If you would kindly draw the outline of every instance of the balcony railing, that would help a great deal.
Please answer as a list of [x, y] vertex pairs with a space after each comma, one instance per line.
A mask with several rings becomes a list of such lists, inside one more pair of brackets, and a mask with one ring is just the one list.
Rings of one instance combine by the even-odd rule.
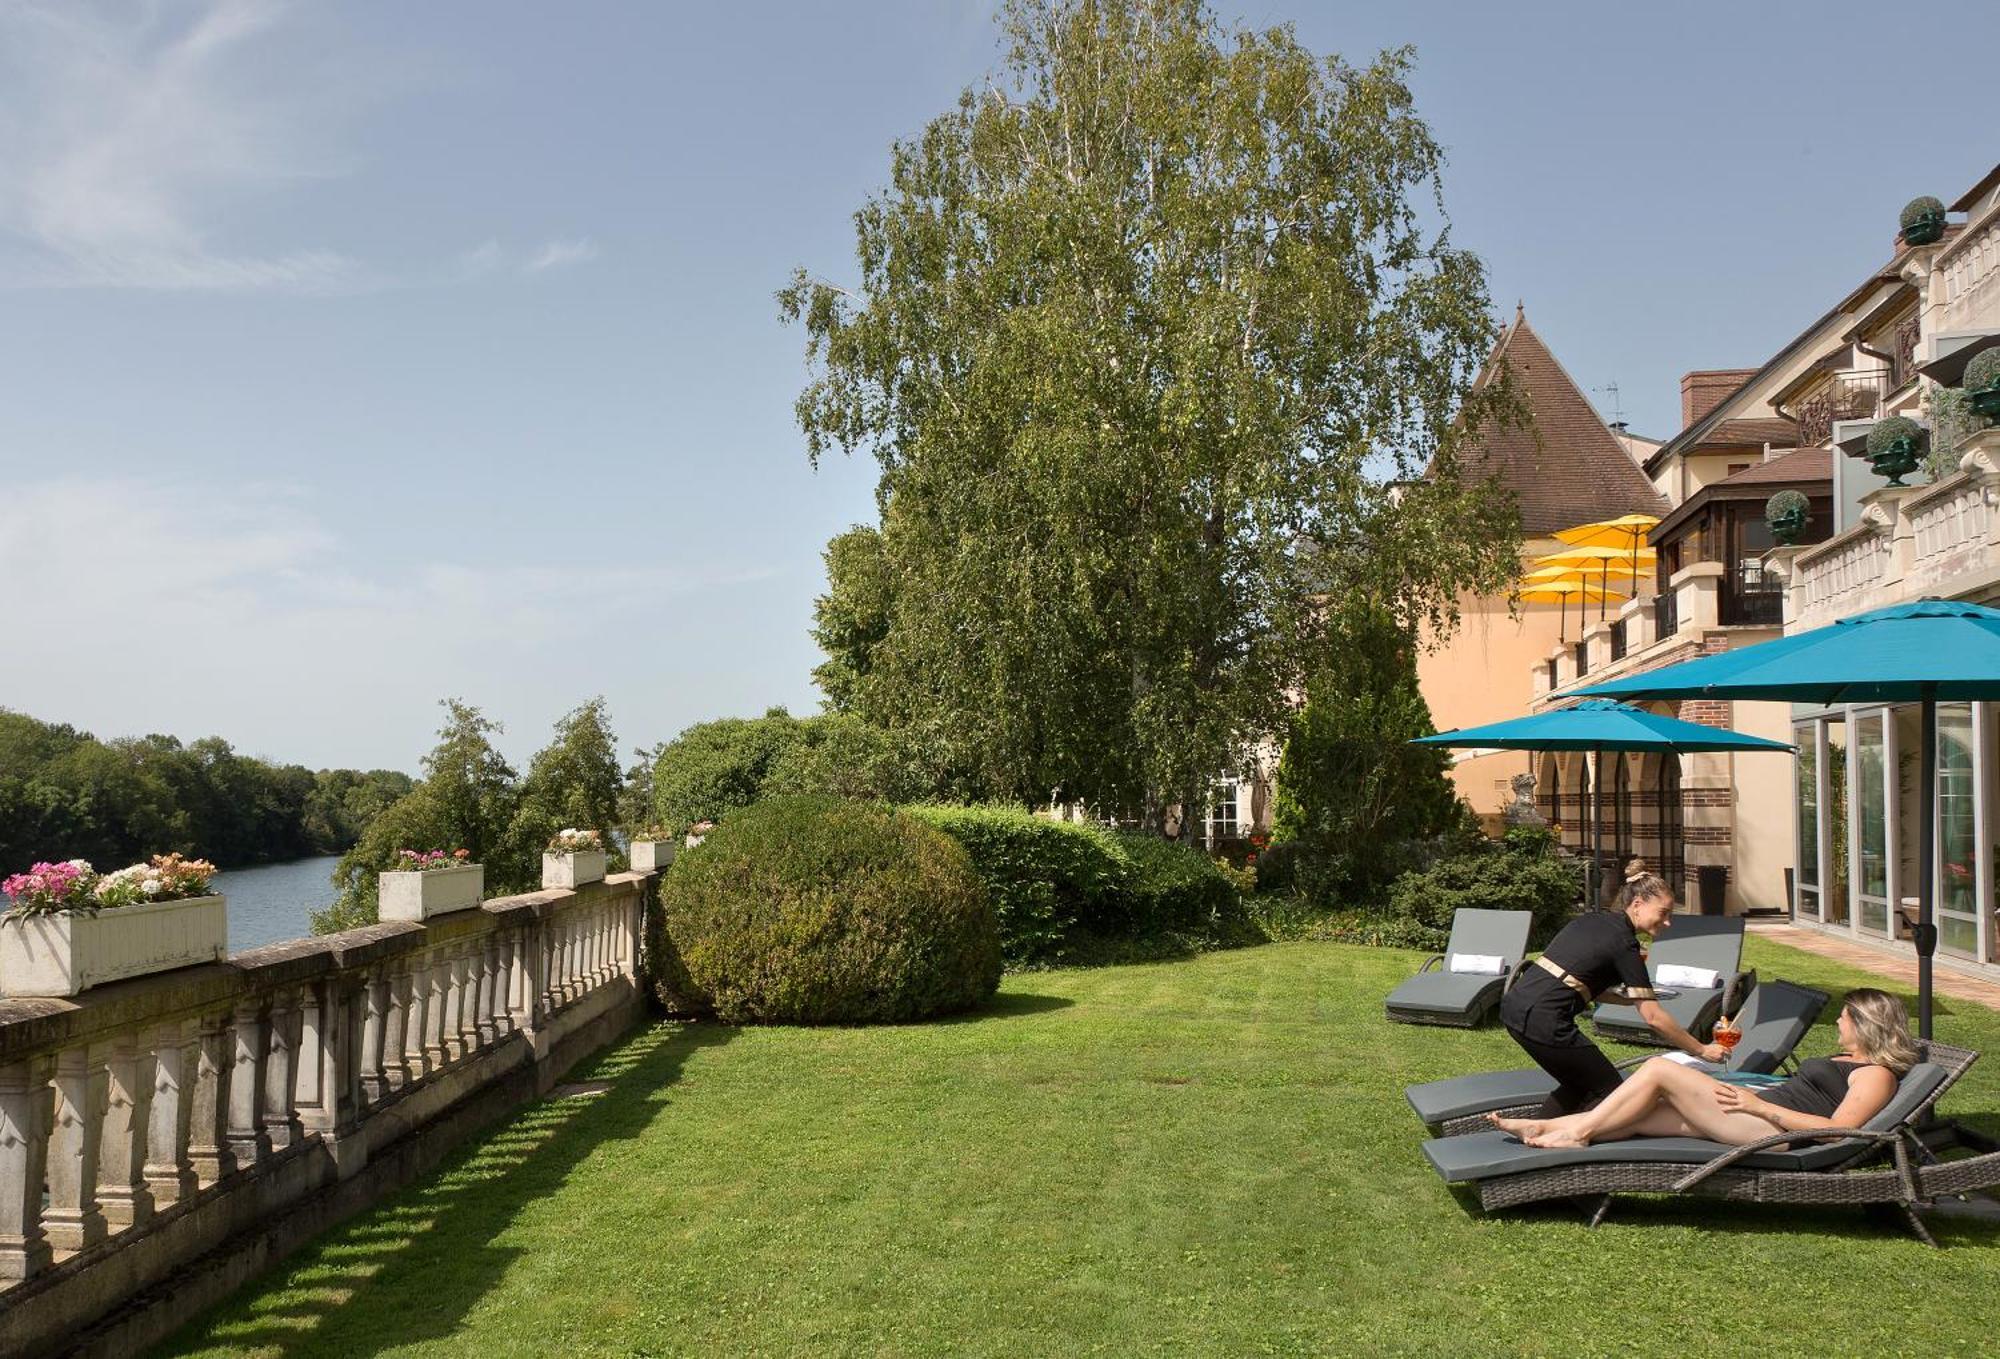
[[1655, 636], [1663, 639], [1671, 636], [1678, 630], [1677, 613], [1677, 596], [1673, 590], [1664, 590], [1654, 598], [1655, 625]]
[[1733, 589], [1725, 592], [1719, 602], [1719, 621], [1725, 625], [1782, 627], [1784, 620], [1784, 592], [1782, 588], [1761, 587], [1753, 589]]
[[1624, 658], [1627, 653], [1627, 621], [1621, 618], [1613, 623], [1610, 630], [1610, 659], [1615, 662]]
[[1828, 444], [1834, 421], [1868, 419], [1875, 416], [1889, 376], [1886, 370], [1846, 370], [1833, 373], [1794, 405], [1800, 447], [1819, 447]]

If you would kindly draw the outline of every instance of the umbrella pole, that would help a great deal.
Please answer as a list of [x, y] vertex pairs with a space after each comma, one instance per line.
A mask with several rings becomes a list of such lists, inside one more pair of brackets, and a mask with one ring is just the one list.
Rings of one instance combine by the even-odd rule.
[[1934, 918], [1935, 837], [1937, 738], [1935, 687], [1926, 684], [1921, 705], [1921, 751], [1920, 762], [1918, 923], [1913, 937], [1918, 959], [1918, 1036], [1926, 1040], [1932, 1038], [1933, 982], [1933, 956], [1938, 938]]

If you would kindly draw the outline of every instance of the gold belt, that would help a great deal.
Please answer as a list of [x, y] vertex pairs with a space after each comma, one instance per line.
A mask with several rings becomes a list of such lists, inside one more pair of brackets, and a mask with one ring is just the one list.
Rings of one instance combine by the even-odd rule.
[[1534, 961], [1535, 965], [1551, 975], [1583, 998], [1586, 1003], [1594, 1002], [1596, 996], [1585, 982], [1545, 955], [1540, 955]]

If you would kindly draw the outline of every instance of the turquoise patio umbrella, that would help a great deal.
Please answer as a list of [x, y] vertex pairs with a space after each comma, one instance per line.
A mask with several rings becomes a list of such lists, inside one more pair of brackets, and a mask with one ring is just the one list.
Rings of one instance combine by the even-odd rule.
[[1595, 805], [1590, 819], [1592, 843], [1587, 901], [1596, 902], [1595, 880], [1601, 848], [1602, 756], [1604, 752], [1661, 752], [1794, 751], [1790, 744], [1649, 712], [1617, 701], [1596, 698], [1522, 718], [1415, 739], [1412, 743], [1459, 748], [1591, 752], [1591, 792]]
[[1934, 922], [1937, 731], [1937, 701], [2000, 701], [2000, 610], [1964, 602], [1927, 599], [1855, 615], [1813, 630], [1591, 686], [1580, 693], [1627, 699], [1704, 698], [1822, 704], [1917, 702], [1921, 708], [1918, 921], [1913, 940], [1918, 957], [1919, 1036], [1932, 1036], [1932, 956], [1938, 939]]

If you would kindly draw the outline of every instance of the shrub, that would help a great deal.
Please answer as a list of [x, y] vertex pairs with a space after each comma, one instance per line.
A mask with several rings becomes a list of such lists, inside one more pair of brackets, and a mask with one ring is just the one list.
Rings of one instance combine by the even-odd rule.
[[1417, 949], [1431, 954], [1443, 951], [1448, 941], [1448, 930], [1440, 930], [1383, 910], [1347, 909], [1324, 914], [1311, 924], [1301, 937], [1312, 939], [1377, 947]]
[[694, 725], [660, 748], [654, 768], [654, 819], [680, 833], [697, 821], [721, 819], [760, 800], [772, 766], [799, 740], [799, 722], [780, 708], [773, 708], [760, 719], [720, 719]]
[[750, 806], [725, 821], [696, 849], [677, 856], [659, 889], [669, 972], [683, 974], [685, 993], [727, 1022], [867, 1023], [907, 1021], [969, 1008], [995, 993], [1002, 965], [995, 915], [964, 848], [920, 819], [877, 805], [820, 798], [784, 798]]
[[1195, 848], [1142, 833], [1124, 833], [1116, 837], [1132, 862], [1130, 930], [1135, 934], [1210, 932], [1240, 924], [1243, 918], [1238, 891], [1207, 855]]
[[1004, 959], [1012, 967], [1055, 960], [1072, 934], [1079, 929], [1104, 935], [1130, 929], [1132, 861], [1118, 837], [1095, 825], [1054, 821], [1014, 807], [925, 805], [902, 810], [948, 834], [967, 851], [997, 916]]
[[1932, 223], [1942, 224], [1946, 216], [1946, 206], [1935, 196], [1924, 195], [1912, 199], [1902, 209], [1899, 215], [1899, 226], [1906, 232], [1923, 224]]
[[1989, 348], [1975, 355], [1967, 364], [1962, 380], [1962, 388], [1967, 391], [1980, 391], [2000, 386], [2000, 348]]
[[1899, 442], [1908, 441], [1910, 448], [1921, 451], [1928, 432], [1913, 419], [1903, 416], [1890, 416], [1875, 423], [1869, 430], [1866, 441], [1867, 452], [1872, 457], [1888, 454]]
[[1462, 907], [1532, 912], [1531, 939], [1538, 943], [1547, 939], [1570, 917], [1582, 891], [1581, 865], [1558, 854], [1546, 830], [1515, 830], [1502, 843], [1488, 842], [1472, 851], [1441, 858], [1425, 870], [1404, 874], [1390, 890], [1387, 914], [1434, 932], [1441, 949], [1456, 910]]
[[1766, 523], [1778, 543], [1791, 545], [1810, 523], [1810, 500], [1803, 492], [1788, 488], [1775, 493], [1767, 499], [1765, 510]]

